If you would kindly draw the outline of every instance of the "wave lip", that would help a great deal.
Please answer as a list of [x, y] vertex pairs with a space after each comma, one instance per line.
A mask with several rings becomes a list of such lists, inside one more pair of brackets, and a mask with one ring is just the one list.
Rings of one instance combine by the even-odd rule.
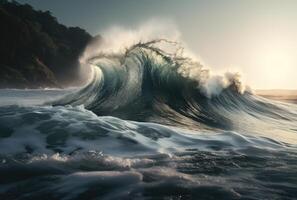
[[[220, 127], [224, 125], [217, 123], [221, 121], [228, 127], [228, 120], [216, 113], [217, 119], [213, 119], [207, 113], [212, 107], [208, 106], [211, 95], [219, 95], [225, 91], [231, 90], [235, 93], [239, 93], [242, 87], [238, 78], [230, 74], [220, 78], [210, 78], [208, 70], [205, 70], [201, 64], [183, 56], [183, 49], [178, 43], [169, 41], [164, 39], [154, 40], [144, 43], [138, 43], [131, 46], [122, 53], [113, 53], [109, 54], [102, 52], [88, 59], [91, 64], [93, 73], [93, 77], [89, 84], [78, 92], [70, 95], [54, 103], [54, 105], [83, 105], [88, 109], [99, 115], [111, 115], [126, 119], [141, 121], [164, 121], [165, 124], [172, 124], [181, 121], [180, 125], [188, 123], [204, 125], [210, 125]], [[167, 51], [161, 48], [165, 44], [171, 46], [171, 51]], [[212, 94], [210, 89], [215, 87], [216, 94]]]
[[[289, 121], [296, 121], [296, 114], [278, 104], [258, 97], [247, 90], [243, 90], [239, 75], [227, 73], [223, 76], [211, 76], [209, 70], [204, 69], [203, 65], [184, 55], [184, 50], [179, 43], [170, 41], [163, 39], [144, 42], [140, 42], [127, 47], [125, 51], [111, 52], [101, 51], [97, 54], [85, 59], [91, 65], [93, 73], [91, 81], [84, 88], [53, 103], [53, 105], [81, 105], [100, 116], [113, 116], [131, 120], [147, 122], [155, 122], [167, 125], [185, 127], [198, 130], [208, 129], [241, 130], [246, 126], [239, 127], [238, 124], [242, 124], [236, 116], [243, 112], [247, 120], [251, 122], [260, 118], [270, 120], [279, 120], [285, 124]], [[258, 127], [248, 127], [253, 129]]]

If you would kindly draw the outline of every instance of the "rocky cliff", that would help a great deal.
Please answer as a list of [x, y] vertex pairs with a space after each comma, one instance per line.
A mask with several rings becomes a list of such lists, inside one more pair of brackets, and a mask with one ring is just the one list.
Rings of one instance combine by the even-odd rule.
[[22, 5], [14, 1], [10, 2], [4, 0], [0, 0], [0, 22], [2, 27], [0, 33], [0, 88], [29, 88], [52, 87], [61, 87], [79, 80], [78, 68], [79, 66], [78, 60], [79, 56], [87, 44], [92, 40], [92, 36], [82, 29], [77, 27], [67, 27], [59, 23], [55, 17], [53, 17], [49, 11], [36, 11], [29, 4]]

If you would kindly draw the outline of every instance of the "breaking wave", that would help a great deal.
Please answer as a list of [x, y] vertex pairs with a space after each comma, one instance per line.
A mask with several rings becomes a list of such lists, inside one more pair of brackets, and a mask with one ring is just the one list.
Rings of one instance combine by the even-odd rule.
[[211, 128], [232, 129], [236, 123], [233, 118], [239, 112], [247, 113], [252, 116], [264, 117], [274, 119], [296, 119], [296, 115], [291, 112], [287, 109], [272, 102], [253, 95], [250, 90], [246, 90], [244, 85], [240, 82], [240, 76], [236, 74], [227, 73], [222, 76], [212, 76], [209, 70], [205, 69], [202, 64], [189, 57], [184, 56], [184, 50], [179, 43], [163, 39], [141, 42], [128, 46], [124, 51], [108, 52], [103, 50], [94, 55], [90, 56], [86, 60], [91, 66], [93, 73], [92, 78], [88, 85], [79, 91], [66, 96], [66, 97], [54, 103], [54, 105], [84, 105], [86, 109], [90, 110], [100, 116], [108, 115], [126, 119], [147, 122], [157, 122], [163, 124], [175, 126], [183, 126], [194, 129]]
[[166, 39], [131, 42], [118, 48], [109, 47], [104, 44], [95, 52], [93, 48], [87, 49], [82, 59], [91, 69], [91, 78], [85, 87], [66, 90], [0, 90], [0, 199], [64, 199], [218, 199], [296, 199], [297, 155], [297, 106], [293, 104], [277, 102], [254, 95], [241, 82], [238, 74], [227, 73], [222, 76], [215, 76], [195, 59], [186, 55], [185, 50], [180, 44]]

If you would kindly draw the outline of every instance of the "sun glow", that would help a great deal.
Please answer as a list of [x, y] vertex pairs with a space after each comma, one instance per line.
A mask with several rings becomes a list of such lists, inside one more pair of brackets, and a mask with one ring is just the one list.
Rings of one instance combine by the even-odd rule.
[[288, 45], [282, 41], [275, 42], [271, 41], [266, 41], [266, 43], [261, 43], [257, 44], [257, 48], [252, 52], [251, 63], [252, 68], [253, 72], [253, 77], [251, 77], [254, 83], [254, 87], [264, 89], [271, 89], [271, 86], [277, 86], [279, 90], [283, 88], [290, 89], [295, 87], [293, 80], [295, 80], [294, 76], [296, 75], [295, 70], [294, 63], [296, 63], [296, 59], [294, 55], [293, 55], [295, 51]]

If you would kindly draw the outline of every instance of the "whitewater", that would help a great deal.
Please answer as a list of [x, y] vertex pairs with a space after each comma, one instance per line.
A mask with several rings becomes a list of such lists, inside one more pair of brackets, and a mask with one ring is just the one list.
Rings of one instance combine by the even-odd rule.
[[185, 49], [178, 43], [169, 39], [155, 39], [147, 41], [140, 40], [126, 46], [120, 50], [116, 50], [112, 46], [95, 51], [91, 47], [83, 57], [84, 62], [90, 67], [89, 82], [81, 88], [63, 89], [18, 90], [8, 89], [0, 91], [0, 199], [155, 199], [296, 199], [297, 187], [297, 105], [265, 99], [254, 94], [242, 84], [239, 75], [229, 73], [219, 76], [214, 76], [198, 62], [185, 54]]

